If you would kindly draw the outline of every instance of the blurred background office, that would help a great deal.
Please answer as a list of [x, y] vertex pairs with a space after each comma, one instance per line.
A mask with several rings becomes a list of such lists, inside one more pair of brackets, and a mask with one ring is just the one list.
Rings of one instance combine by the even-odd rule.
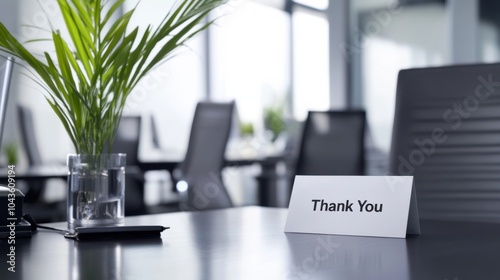
[[[163, 151], [182, 155], [187, 148], [192, 119], [198, 101], [236, 101], [239, 122], [252, 124], [255, 139], [252, 143], [258, 154], [268, 144], [269, 133], [265, 131], [264, 116], [268, 108], [280, 108], [286, 123], [305, 120], [308, 111], [323, 111], [331, 109], [366, 109], [368, 124], [368, 174], [385, 174], [390, 145], [398, 70], [407, 68], [498, 61], [500, 57], [500, 19], [496, 16], [500, 10], [500, 2], [491, 0], [235, 0], [211, 16], [218, 23], [199, 36], [169, 61], [156, 69], [140, 83], [128, 100], [125, 114], [154, 117], [159, 142]], [[18, 68], [9, 103], [19, 103], [32, 109], [40, 153], [45, 162], [59, 161], [73, 150], [64, 130], [41, 94], [43, 90], [26, 75], [27, 70]], [[46, 30], [63, 26], [55, 0], [20, 0], [0, 2], [0, 19], [23, 39], [47, 38], [49, 34]], [[131, 24], [143, 27], [160, 21], [174, 0], [147, 0], [140, 2]], [[239, 189], [236, 204], [252, 203], [247, 197], [248, 184], [255, 188], [255, 181], [240, 179], [258, 174], [258, 170], [247, 168], [226, 174]], [[4, 143], [19, 143], [15, 105], [9, 107]], [[155, 153], [150, 125], [142, 125], [140, 154], [145, 157]], [[50, 43], [39, 42], [26, 45], [32, 50], [51, 51]], [[19, 147], [19, 165], [27, 164], [26, 153]], [[241, 152], [241, 145], [230, 142], [228, 148]], [[128, 0], [127, 9], [136, 7], [138, 0]]]

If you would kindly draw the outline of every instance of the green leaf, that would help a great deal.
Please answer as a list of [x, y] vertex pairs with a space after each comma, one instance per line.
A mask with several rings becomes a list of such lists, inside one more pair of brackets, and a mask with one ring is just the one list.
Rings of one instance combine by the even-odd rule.
[[[24, 47], [0, 22], [0, 49], [24, 62], [30, 73], [36, 74], [31, 78], [46, 92], [46, 100], [62, 123], [78, 153], [96, 154], [109, 151], [128, 97], [141, 78], [158, 65], [170, 58], [174, 51], [195, 35], [207, 28], [212, 22], [201, 24], [203, 20], [210, 11], [225, 3], [225, 0], [181, 0], [169, 11], [156, 29], [149, 26], [141, 33], [140, 29], [129, 25], [136, 8], [125, 12], [120, 16], [116, 16], [123, 6], [126, 0], [103, 1], [99, 0], [57, 0], [69, 38], [65, 39], [59, 30], [52, 30], [50, 39], [53, 43], [54, 52], [48, 51], [38, 58]], [[33, 38], [27, 42], [35, 42], [47, 40], [46, 38]]]

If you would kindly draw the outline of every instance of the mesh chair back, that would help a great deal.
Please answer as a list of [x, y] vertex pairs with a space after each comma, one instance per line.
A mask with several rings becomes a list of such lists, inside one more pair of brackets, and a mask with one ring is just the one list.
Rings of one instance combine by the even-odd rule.
[[400, 175], [414, 175], [420, 217], [426, 219], [500, 222], [500, 64], [482, 64], [404, 70], [399, 73], [397, 88], [397, 96], [390, 162], [390, 173]]
[[152, 139], [153, 144], [154, 148], [159, 149], [161, 149], [162, 145], [161, 146], [159, 134], [156, 122], [154, 115], [151, 115], [150, 120], [150, 124]]
[[125, 214], [129, 216], [134, 215], [141, 215], [146, 214], [146, 206], [144, 198], [144, 184], [145, 182], [143, 173], [138, 167], [138, 159], [142, 118], [139, 116], [122, 116], [114, 140], [111, 151], [113, 153], [126, 153], [126, 178], [125, 185], [126, 189], [125, 194]]
[[113, 153], [126, 153], [127, 156], [126, 161], [129, 166], [133, 165], [137, 165], [138, 161], [139, 145], [140, 141], [141, 125], [141, 116], [122, 116], [118, 127], [115, 136], [111, 151]]
[[18, 105], [18, 118], [20, 126], [21, 132], [21, 138], [22, 142], [28, 161], [29, 166], [39, 166], [43, 165], [43, 162], [38, 145], [37, 140], [34, 121], [33, 115], [31, 109], [22, 105]]
[[303, 131], [295, 173], [297, 175], [362, 175], [364, 172], [364, 136], [366, 123], [364, 111], [328, 111], [324, 112], [309, 112], [308, 116], [303, 127]]
[[222, 182], [221, 172], [224, 165], [225, 157], [224, 157], [231, 126], [234, 108], [234, 102], [228, 103], [219, 103], [199, 102], [196, 108], [191, 130], [187, 152], [184, 161], [180, 166], [180, 170], [183, 178], [188, 184], [187, 196], [181, 196], [184, 210], [204, 210], [209, 209], [231, 207], [232, 203], [226, 190]]

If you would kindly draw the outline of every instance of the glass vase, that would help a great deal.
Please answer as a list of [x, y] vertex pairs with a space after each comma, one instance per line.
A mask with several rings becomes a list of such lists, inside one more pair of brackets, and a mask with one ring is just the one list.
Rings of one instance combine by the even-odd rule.
[[114, 225], [121, 225], [124, 221], [125, 176], [126, 154], [105, 154], [97, 155], [77, 154], [68, 156], [68, 166], [69, 170], [68, 179], [68, 191], [67, 208], [68, 226], [70, 229], [78, 227]]

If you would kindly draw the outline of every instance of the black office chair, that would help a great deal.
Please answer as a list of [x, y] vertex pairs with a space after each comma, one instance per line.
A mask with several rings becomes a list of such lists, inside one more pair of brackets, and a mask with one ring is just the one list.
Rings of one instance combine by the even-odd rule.
[[[54, 222], [66, 220], [66, 201], [64, 200], [49, 202], [44, 199], [45, 190], [49, 182], [55, 182], [52, 180], [42, 180], [34, 180], [27, 182], [28, 189], [25, 193], [25, 197], [24, 199], [26, 212], [31, 214], [36, 221], [41, 223], [46, 222]], [[28, 161], [28, 168], [37, 168], [52, 165], [64, 166], [65, 164], [62, 162], [57, 163], [44, 161], [41, 156], [36, 135], [34, 119], [31, 109], [23, 105], [18, 104], [17, 109], [19, 126], [21, 133], [21, 142]]]
[[365, 170], [365, 163], [364, 144], [366, 120], [365, 111], [341, 111], [309, 112], [308, 116], [303, 127], [303, 131], [297, 160], [294, 172], [295, 175], [363, 175]]
[[[48, 180], [34, 180], [27, 183], [28, 189], [25, 193], [24, 202], [24, 211], [31, 214], [36, 221], [41, 223], [46, 222], [51, 222], [62, 221], [66, 219], [66, 201], [60, 201], [48, 202], [44, 200], [43, 196]], [[31, 111], [28, 107], [22, 105], [18, 105], [17, 108], [19, 126], [21, 133], [21, 140], [22, 146], [26, 154], [28, 162], [28, 168], [40, 167], [49, 164], [42, 160], [37, 141], [33, 115]]]
[[[43, 166], [44, 164], [39, 150], [37, 141], [33, 115], [31, 111], [28, 107], [22, 105], [18, 105], [17, 108], [19, 126], [21, 133], [21, 140], [22, 146], [26, 154], [28, 162], [28, 167]], [[29, 182], [29, 188], [26, 194], [25, 201], [29, 203], [37, 202], [40, 198], [43, 192], [46, 181], [44, 180]]]
[[[61, 200], [49, 202], [43, 198], [48, 183], [54, 180], [42, 180], [34, 180], [27, 182], [28, 189], [25, 193], [24, 202], [24, 208], [25, 212], [30, 214], [39, 223], [64, 221], [66, 218], [66, 200]], [[28, 168], [36, 168], [51, 165], [56, 165], [65, 166], [62, 162], [59, 163], [47, 162], [42, 159], [38, 145], [33, 114], [30, 108], [23, 105], [18, 104], [17, 109], [19, 126], [21, 133], [21, 142], [28, 161]]]
[[150, 124], [152, 139], [152, 141], [154, 148], [158, 150], [162, 150], [162, 146], [160, 142], [160, 139], [158, 130], [155, 117], [152, 115], [151, 114], [150, 120]]
[[197, 104], [191, 130], [187, 152], [184, 161], [180, 164], [179, 169], [180, 173], [177, 184], [179, 192], [180, 204], [181, 210], [204, 210], [220, 208], [232, 207], [232, 202], [223, 183], [221, 174], [225, 160], [224, 156], [231, 126], [234, 108], [234, 102], [228, 103], [217, 103], [201, 102]]
[[126, 153], [126, 169], [125, 192], [125, 215], [129, 216], [147, 214], [144, 198], [144, 184], [145, 182], [144, 175], [138, 166], [138, 160], [141, 126], [141, 116], [122, 116], [120, 123], [115, 136], [111, 151], [113, 153]]
[[35, 128], [33, 115], [31, 110], [27, 107], [22, 105], [18, 105], [18, 117], [20, 124], [22, 139], [23, 147], [25, 148], [28, 161], [28, 164], [31, 166], [43, 165], [44, 163], [40, 154], [37, 141]]
[[413, 175], [415, 184], [420, 217], [424, 219], [477, 221], [500, 222], [500, 82], [500, 64], [481, 64], [405, 70], [400, 71], [398, 79], [396, 105], [390, 162], [390, 173], [397, 175]]

